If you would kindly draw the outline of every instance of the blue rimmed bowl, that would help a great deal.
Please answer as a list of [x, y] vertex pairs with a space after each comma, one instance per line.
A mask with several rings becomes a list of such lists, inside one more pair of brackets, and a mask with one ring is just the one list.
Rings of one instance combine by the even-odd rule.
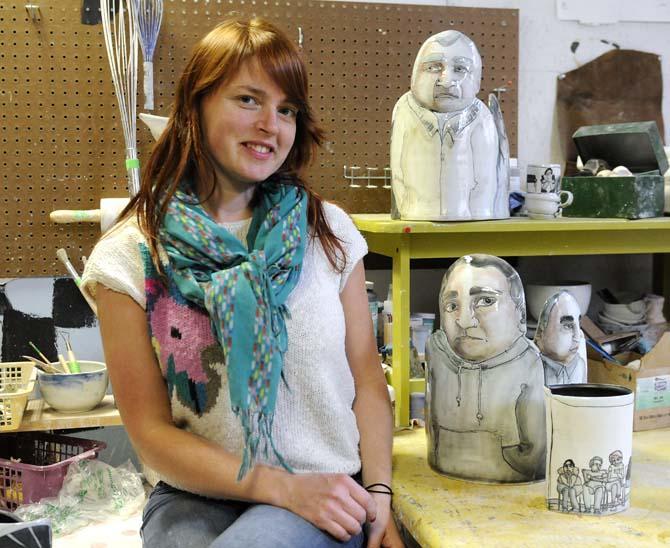
[[[50, 374], [39, 372], [38, 377], [38, 385], [43, 398], [54, 410], [65, 413], [76, 413], [88, 411], [95, 408], [104, 398], [108, 384], [108, 373], [105, 363], [90, 361], [78, 361], [81, 371], [80, 373], [64, 374]], [[58, 367], [57, 363], [53, 365]]]

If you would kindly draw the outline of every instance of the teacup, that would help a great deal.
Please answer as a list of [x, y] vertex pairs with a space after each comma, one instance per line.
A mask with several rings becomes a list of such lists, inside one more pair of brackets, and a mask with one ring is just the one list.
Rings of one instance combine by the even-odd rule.
[[562, 190], [557, 193], [539, 193], [527, 192], [525, 198], [525, 204], [529, 217], [536, 219], [546, 219], [555, 218], [561, 216], [562, 209], [572, 204], [573, 200], [573, 194], [569, 191]]

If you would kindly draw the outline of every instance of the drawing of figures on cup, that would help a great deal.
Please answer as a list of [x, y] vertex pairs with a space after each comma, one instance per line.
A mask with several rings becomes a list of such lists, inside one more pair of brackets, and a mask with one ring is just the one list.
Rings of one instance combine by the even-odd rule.
[[397, 100], [392, 116], [390, 159], [392, 179], [393, 216], [410, 220], [445, 220], [501, 219], [509, 217], [509, 144], [499, 103], [495, 95], [490, 94], [487, 105], [477, 98], [482, 78], [482, 61], [478, 49], [472, 40], [458, 30], [448, 30], [429, 37], [420, 48], [414, 63], [409, 91]]
[[534, 341], [540, 351], [544, 369], [544, 379], [545, 385], [583, 383], [587, 381], [587, 366], [585, 338], [580, 327], [580, 309], [576, 300], [568, 290], [562, 290], [548, 298], [540, 315]]
[[540, 480], [544, 475], [546, 441], [545, 432], [543, 392], [544, 375], [540, 356], [534, 344], [526, 339], [525, 301], [522, 283], [516, 271], [504, 260], [491, 255], [468, 255], [457, 260], [445, 274], [439, 294], [441, 325], [430, 337], [427, 344], [426, 396], [428, 449], [428, 461], [432, 468], [450, 476], [473, 481], [496, 483], [519, 483]]
[[599, 514], [616, 512], [627, 507], [629, 500], [630, 480], [630, 470], [626, 471], [626, 467], [623, 462], [623, 452], [617, 449], [611, 452], [608, 457], [609, 465], [607, 469], [603, 469], [603, 458], [596, 455], [589, 460], [588, 467], [582, 468], [580, 478], [580, 471], [572, 459], [566, 459], [562, 467], [557, 470], [556, 488], [558, 509], [563, 512], [573, 512]]

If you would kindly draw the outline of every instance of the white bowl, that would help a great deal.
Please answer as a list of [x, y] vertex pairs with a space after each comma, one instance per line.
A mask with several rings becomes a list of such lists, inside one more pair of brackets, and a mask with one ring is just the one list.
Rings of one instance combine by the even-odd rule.
[[[50, 374], [39, 372], [38, 377], [38, 385], [43, 399], [56, 411], [68, 413], [75, 413], [88, 411], [96, 407], [104, 397], [108, 384], [108, 374], [105, 363], [89, 361], [78, 361], [81, 369], [81, 373], [63, 374]], [[56, 362], [55, 367], [59, 367]]]
[[562, 290], [568, 290], [576, 300], [579, 306], [581, 315], [584, 316], [587, 312], [591, 297], [591, 292], [592, 288], [590, 283], [581, 281], [567, 281], [544, 282], [528, 283], [525, 287], [525, 294], [528, 310], [531, 316], [538, 320], [545, 303], [549, 297]]

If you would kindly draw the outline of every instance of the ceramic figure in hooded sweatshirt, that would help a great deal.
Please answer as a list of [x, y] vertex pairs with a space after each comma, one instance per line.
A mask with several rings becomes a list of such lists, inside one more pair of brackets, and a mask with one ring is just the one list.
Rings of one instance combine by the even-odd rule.
[[411, 220], [460, 220], [509, 218], [508, 196], [509, 182], [509, 145], [499, 104], [495, 96], [490, 94], [488, 107], [476, 97], [480, 89], [482, 66], [481, 57], [474, 43], [465, 35], [455, 30], [448, 30], [432, 36], [421, 46], [414, 63], [410, 90], [397, 101], [393, 111], [390, 154], [395, 217]]
[[587, 365], [585, 340], [580, 327], [580, 309], [576, 300], [569, 291], [563, 290], [548, 298], [540, 315], [534, 341], [539, 349], [544, 367], [544, 377], [546, 386], [553, 385], [583, 383], [587, 382]]
[[502, 259], [487, 255], [470, 255], [461, 258], [450, 267], [443, 280], [439, 297], [441, 328], [431, 335], [427, 345], [427, 427], [429, 464], [438, 471], [454, 477], [476, 481], [499, 483], [517, 483], [538, 480], [544, 478], [546, 445], [542, 363], [537, 348], [526, 337], [525, 302], [522, 283], [516, 271]]

